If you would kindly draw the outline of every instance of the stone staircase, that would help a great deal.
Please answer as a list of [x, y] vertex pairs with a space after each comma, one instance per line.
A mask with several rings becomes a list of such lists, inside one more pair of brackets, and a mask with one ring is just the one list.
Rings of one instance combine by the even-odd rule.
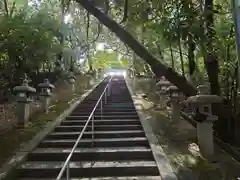
[[[126, 85], [125, 80], [121, 77], [113, 78], [111, 85], [111, 91], [108, 99], [108, 103], [103, 105], [103, 118], [101, 118], [100, 108], [97, 108], [94, 117], [94, 143], [92, 143], [92, 134], [91, 121], [71, 159], [70, 166], [70, 179], [75, 180], [79, 179], [86, 180], [146, 180], [161, 180], [159, 170], [153, 156], [153, 154], [146, 137], [129, 92]], [[37, 148], [28, 155], [27, 161], [18, 167], [16, 171], [16, 179], [27, 180], [55, 180], [75, 143], [91, 112], [107, 83], [107, 79], [99, 85], [62, 123], [39, 144]], [[66, 179], [64, 174], [62, 179]]]

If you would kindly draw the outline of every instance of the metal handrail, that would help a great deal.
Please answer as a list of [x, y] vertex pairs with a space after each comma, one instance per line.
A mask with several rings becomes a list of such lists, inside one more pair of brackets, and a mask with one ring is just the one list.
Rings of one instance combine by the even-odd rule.
[[66, 169], [66, 179], [69, 180], [70, 173], [69, 170], [69, 165], [71, 158], [75, 151], [78, 145], [78, 144], [82, 137], [91, 119], [92, 121], [92, 145], [93, 147], [94, 131], [94, 113], [98, 106], [101, 101], [101, 119], [102, 117], [102, 100], [105, 93], [105, 104], [107, 101], [107, 93], [109, 93], [110, 92], [106, 90], [111, 87], [109, 85], [110, 83], [112, 78], [111, 76], [103, 92], [99, 98], [90, 115], [82, 130], [77, 139], [72, 149], [64, 163], [64, 164], [56, 179], [57, 180], [61, 180], [62, 177]]

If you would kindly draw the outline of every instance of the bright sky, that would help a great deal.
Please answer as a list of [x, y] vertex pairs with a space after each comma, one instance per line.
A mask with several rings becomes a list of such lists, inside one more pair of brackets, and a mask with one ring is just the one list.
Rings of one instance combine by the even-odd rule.
[[38, 6], [39, 6], [41, 2], [38, 0], [29, 0], [28, 2], [28, 6], [30, 6], [30, 7], [35, 5]]
[[103, 51], [104, 49], [105, 43], [97, 43], [96, 48], [97, 51]]
[[72, 18], [71, 14], [66, 14], [68, 15], [65, 15], [64, 19], [64, 23], [71, 23], [72, 19]]
[[98, 51], [102, 51], [111, 52], [114, 50], [107, 48], [105, 48], [105, 45], [107, 44], [103, 43], [97, 43], [96, 50]]

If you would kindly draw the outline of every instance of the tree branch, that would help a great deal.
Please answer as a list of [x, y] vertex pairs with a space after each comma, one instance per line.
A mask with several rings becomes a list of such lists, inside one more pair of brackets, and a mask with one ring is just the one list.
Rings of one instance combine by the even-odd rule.
[[100, 22], [106, 26], [119, 37], [119, 39], [123, 41], [126, 44], [140, 57], [147, 63], [149, 64], [152, 70], [158, 77], [160, 76], [164, 76], [170, 81], [174, 84], [186, 94], [189, 95], [194, 95], [196, 94], [196, 90], [191, 84], [186, 81], [185, 77], [180, 76], [178, 73], [171, 71], [173, 70], [169, 67], [168, 67], [161, 62], [154, 56], [134, 38], [125, 30], [117, 23], [92, 5], [89, 1], [85, 0], [76, 0], [78, 3], [90, 13], [97, 18]]

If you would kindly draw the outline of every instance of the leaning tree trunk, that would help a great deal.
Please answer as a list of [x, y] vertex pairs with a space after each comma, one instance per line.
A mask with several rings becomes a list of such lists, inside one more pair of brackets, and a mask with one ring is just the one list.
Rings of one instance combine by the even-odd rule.
[[90, 13], [94, 16], [103, 24], [107, 27], [113, 32], [126, 44], [140, 57], [147, 63], [149, 64], [152, 70], [158, 77], [160, 76], [164, 76], [171, 82], [184, 92], [187, 95], [195, 95], [196, 93], [196, 89], [183, 77], [177, 73], [172, 70], [171, 68], [166, 66], [159, 60], [155, 57], [144, 47], [134, 38], [116, 22], [107, 16], [102, 12], [95, 7], [94, 7], [90, 1], [84, 0], [76, 0], [78, 3]]

